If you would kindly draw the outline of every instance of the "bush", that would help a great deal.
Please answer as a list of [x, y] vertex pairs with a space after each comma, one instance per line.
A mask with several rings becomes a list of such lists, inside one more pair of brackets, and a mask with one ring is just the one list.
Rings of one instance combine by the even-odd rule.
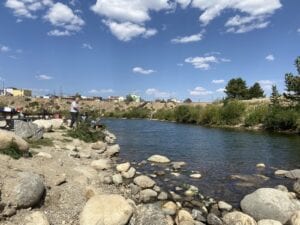
[[172, 109], [160, 109], [152, 116], [156, 119], [163, 120], [174, 121], [175, 119], [174, 114], [174, 110]]
[[279, 107], [272, 107], [270, 108], [268, 113], [264, 122], [264, 126], [268, 129], [273, 130], [295, 130], [299, 129], [300, 111], [295, 108], [287, 108], [281, 107], [277, 106]]
[[130, 119], [133, 118], [149, 118], [150, 116], [150, 110], [145, 108], [136, 107], [134, 108], [133, 108], [127, 112], [125, 112], [123, 117]]
[[202, 113], [199, 121], [198, 122], [199, 124], [206, 125], [219, 125], [222, 123], [221, 118], [222, 120], [221, 113], [221, 106], [213, 104], [214, 105], [208, 105], [204, 108], [203, 113]]
[[99, 141], [103, 141], [105, 137], [105, 134], [101, 131], [103, 130], [95, 130], [91, 128], [88, 124], [84, 123], [80, 123], [75, 129], [69, 130], [67, 131], [67, 135], [73, 138], [76, 138], [88, 143], [96, 142]]
[[250, 112], [245, 119], [245, 126], [252, 126], [264, 123], [266, 116], [268, 113], [268, 106], [266, 105], [260, 105], [262, 106], [257, 106], [253, 109]]
[[227, 102], [222, 108], [221, 111], [221, 119], [223, 124], [228, 125], [236, 125], [242, 122], [242, 117], [245, 112], [246, 106], [245, 108], [245, 104], [239, 101], [235, 100]]

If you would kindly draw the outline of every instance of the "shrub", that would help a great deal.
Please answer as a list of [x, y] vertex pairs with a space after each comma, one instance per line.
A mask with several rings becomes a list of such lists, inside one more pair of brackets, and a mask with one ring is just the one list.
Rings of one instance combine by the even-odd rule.
[[264, 105], [260, 105], [258, 106], [257, 106], [253, 109], [250, 112], [246, 117], [245, 120], [245, 126], [252, 126], [264, 123], [266, 116], [268, 113], [268, 106]]
[[124, 116], [122, 117], [125, 117], [129, 119], [134, 118], [149, 118], [150, 116], [150, 110], [145, 108], [135, 107], [124, 113], [123, 114]]
[[176, 107], [174, 113], [175, 121], [181, 123], [189, 123], [191, 119], [191, 113], [189, 107], [187, 106], [181, 105], [183, 106], [180, 106]]
[[101, 131], [103, 130], [96, 130], [91, 128], [88, 124], [84, 123], [80, 123], [76, 128], [67, 131], [67, 135], [73, 138], [77, 138], [85, 142], [90, 143], [99, 141], [103, 141], [105, 137], [105, 134]]
[[236, 100], [235, 100], [227, 102], [223, 107], [222, 106], [221, 113], [222, 123], [226, 125], [236, 125], [242, 122], [242, 117], [244, 113], [246, 108], [244, 103], [241, 102]]
[[174, 110], [172, 109], [165, 109], [164, 108], [157, 110], [157, 112], [152, 116], [156, 119], [163, 120], [173, 121], [175, 120], [174, 115]]
[[207, 105], [204, 109], [198, 122], [199, 124], [206, 125], [219, 125], [223, 122], [220, 120], [222, 119], [221, 114], [221, 106], [213, 104], [214, 105]]
[[273, 130], [296, 130], [299, 128], [300, 112], [300, 111], [295, 108], [287, 108], [281, 107], [277, 106], [279, 107], [272, 107], [270, 108], [268, 113], [264, 122], [264, 126], [268, 129]]

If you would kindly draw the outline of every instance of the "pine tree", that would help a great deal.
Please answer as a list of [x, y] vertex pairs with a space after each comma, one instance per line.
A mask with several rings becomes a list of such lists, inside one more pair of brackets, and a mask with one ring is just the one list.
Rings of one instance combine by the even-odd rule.
[[253, 86], [249, 88], [248, 94], [248, 98], [250, 99], [255, 98], [261, 98], [265, 97], [264, 92], [259, 83], [256, 82]]
[[270, 99], [271, 99], [271, 103], [274, 107], [275, 106], [279, 105], [279, 101], [280, 95], [277, 89], [276, 85], [272, 85], [272, 91]]

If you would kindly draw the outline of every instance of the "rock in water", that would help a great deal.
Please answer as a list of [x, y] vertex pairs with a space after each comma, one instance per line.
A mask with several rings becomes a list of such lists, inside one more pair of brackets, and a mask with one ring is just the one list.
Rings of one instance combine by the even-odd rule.
[[153, 155], [147, 159], [149, 160], [147, 161], [158, 163], [169, 163], [170, 161], [167, 157], [160, 155]]
[[230, 211], [232, 208], [233, 207], [229, 204], [223, 201], [219, 201], [218, 204], [219, 209], [222, 210]]
[[134, 183], [138, 185], [140, 187], [145, 189], [146, 188], [151, 188], [155, 185], [155, 181], [154, 181], [150, 178], [149, 177], [144, 175], [141, 175], [139, 176], [134, 179]]
[[169, 225], [167, 218], [161, 210], [158, 204], [142, 204], [137, 207], [136, 211], [131, 219], [129, 223], [129, 225]]
[[80, 225], [123, 225], [127, 224], [133, 213], [133, 209], [131, 205], [127, 202], [125, 198], [119, 195], [95, 195], [88, 201], [84, 207], [80, 217]]
[[286, 177], [293, 179], [300, 179], [300, 169], [297, 169], [289, 171], [283, 175], [287, 176]]
[[33, 123], [37, 125], [38, 125], [39, 128], [43, 128], [46, 132], [48, 132], [52, 130], [52, 123], [48, 120], [35, 120]]
[[16, 185], [11, 194], [10, 199], [13, 205], [14, 205], [19, 208], [25, 208], [32, 207], [39, 203], [43, 195], [45, 188], [43, 181], [40, 176], [34, 173], [28, 172], [21, 172], [23, 173], [19, 173], [19, 177], [17, 185]]
[[130, 167], [130, 163], [128, 162], [120, 164], [119, 163], [116, 167], [116, 168], [118, 172], [127, 172], [128, 171]]
[[162, 210], [165, 214], [170, 215], [175, 215], [177, 210], [177, 206], [174, 202], [170, 201], [166, 203], [162, 206]]
[[116, 155], [120, 152], [120, 146], [118, 144], [114, 144], [116, 145], [108, 146], [107, 149], [104, 154], [108, 157], [112, 157]]
[[25, 217], [25, 225], [50, 225], [46, 216], [44, 213], [40, 212], [36, 211], [38, 212], [34, 212], [29, 215]]
[[14, 130], [15, 134], [22, 138], [32, 139], [34, 140], [38, 140], [42, 138], [44, 133], [44, 129], [43, 128], [39, 128], [38, 125], [35, 124], [30, 122], [26, 122], [19, 120], [15, 120], [14, 123]]
[[280, 221], [283, 225], [287, 222], [294, 212], [300, 209], [300, 203], [298, 200], [290, 198], [289, 193], [283, 192], [279, 190], [270, 188], [261, 188], [250, 194], [244, 197], [244, 198], [241, 202], [241, 207], [244, 212], [250, 215], [256, 219], [256, 220], [269, 219]]
[[256, 221], [251, 217], [243, 213], [239, 212], [232, 212], [227, 214], [223, 217], [223, 221], [224, 221], [226, 225], [257, 225]]
[[9, 131], [3, 130], [0, 129], [0, 151], [9, 148], [12, 143], [16, 144], [19, 150], [23, 152], [27, 152], [29, 150], [29, 146], [27, 142], [20, 137], [18, 136], [14, 133]]
[[149, 189], [145, 189], [141, 191], [140, 194], [140, 201], [146, 203], [156, 198], [157, 196], [157, 192], [153, 191], [155, 190]]
[[134, 177], [136, 173], [136, 169], [134, 167], [130, 167], [130, 168], [127, 172], [123, 172], [121, 173], [124, 178], [129, 179]]
[[278, 221], [274, 220], [270, 220], [266, 219], [264, 220], [260, 220], [258, 223], [258, 225], [283, 225]]

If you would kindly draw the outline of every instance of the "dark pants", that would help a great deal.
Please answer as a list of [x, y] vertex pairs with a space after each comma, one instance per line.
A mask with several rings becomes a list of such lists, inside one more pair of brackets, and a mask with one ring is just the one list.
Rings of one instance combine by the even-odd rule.
[[75, 122], [78, 122], [78, 117], [79, 113], [77, 112], [71, 112], [71, 122], [70, 127], [72, 128]]

